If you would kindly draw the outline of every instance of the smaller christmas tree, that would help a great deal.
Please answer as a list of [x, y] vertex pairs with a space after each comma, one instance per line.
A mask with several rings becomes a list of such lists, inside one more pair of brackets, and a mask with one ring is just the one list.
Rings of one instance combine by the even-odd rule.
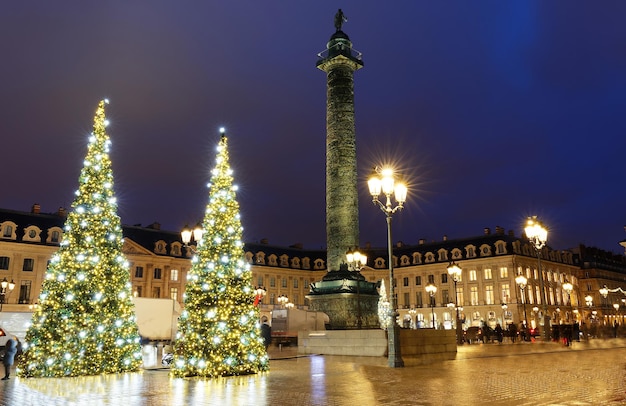
[[254, 304], [254, 295], [250, 266], [245, 262], [242, 239], [242, 228], [231, 168], [230, 168], [226, 137], [223, 132], [217, 150], [216, 165], [211, 175], [209, 199], [203, 223], [204, 232], [188, 275], [184, 298], [185, 308], [179, 320], [179, 331], [175, 346], [175, 361], [171, 372], [174, 377], [198, 376], [205, 377], [252, 374], [267, 370], [269, 366], [267, 353], [260, 332], [258, 308]]
[[386, 330], [391, 325], [390, 308], [390, 304], [387, 298], [386, 290], [384, 280], [382, 278], [379, 290], [378, 312], [379, 322], [381, 329]]
[[18, 360], [18, 374], [23, 377], [54, 377], [90, 375], [136, 371], [141, 366], [141, 351], [131, 295], [131, 287], [128, 263], [122, 253], [123, 240], [121, 223], [117, 213], [117, 205], [113, 190], [113, 175], [109, 156], [110, 140], [106, 130], [105, 105], [107, 101], [103, 100], [99, 104], [95, 117], [93, 131], [89, 139], [88, 151], [79, 180], [79, 188], [65, 224], [65, 232], [58, 251], [52, 257], [43, 282], [38, 306], [26, 335], [26, 350]]

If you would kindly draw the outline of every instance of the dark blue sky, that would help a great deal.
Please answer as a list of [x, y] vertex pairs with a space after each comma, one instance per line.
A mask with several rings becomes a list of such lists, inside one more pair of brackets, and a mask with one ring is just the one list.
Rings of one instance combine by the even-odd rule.
[[26, 211], [37, 201], [46, 213], [71, 204], [98, 100], [108, 96], [113, 167], [122, 220], [126, 224], [161, 222], [163, 229], [176, 230], [201, 219], [208, 196], [206, 186], [221, 125], [227, 127], [247, 242], [268, 238], [271, 244], [288, 245], [301, 241], [307, 248], [325, 247], [325, 74], [314, 66], [334, 30], [333, 15], [341, 7], [348, 18], [343, 28], [363, 57], [365, 67], [355, 73], [355, 102], [360, 192], [361, 241], [384, 247], [386, 240], [385, 216], [371, 204], [364, 181], [372, 165], [395, 161], [410, 183], [410, 196], [405, 210], [394, 217], [394, 239], [407, 243], [482, 235], [483, 228], [500, 226], [520, 236], [526, 216], [538, 215], [550, 229], [549, 245], [563, 250], [581, 243], [622, 254], [618, 241], [626, 239], [626, 166], [622, 163], [626, 144], [626, 2], [620, 1], [402, 1], [387, 5], [379, 1], [316, 2], [242, 1], [216, 2], [128, 1], [43, 1], [6, 3], [0, 16], [0, 79], [0, 133], [2, 141], [1, 207]]

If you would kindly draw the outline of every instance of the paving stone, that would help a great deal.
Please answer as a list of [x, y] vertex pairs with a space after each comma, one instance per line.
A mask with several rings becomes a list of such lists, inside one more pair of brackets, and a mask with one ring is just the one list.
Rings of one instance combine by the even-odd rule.
[[125, 406], [146, 405], [342, 405], [357, 406], [380, 405], [471, 405], [475, 404], [504, 405], [626, 405], [626, 342], [619, 340], [597, 341], [565, 347], [557, 343], [482, 344], [460, 347], [456, 359], [425, 365], [411, 365], [410, 358], [405, 358], [406, 368], [388, 368], [386, 358], [339, 356], [298, 356], [295, 348], [271, 349], [270, 371], [264, 374], [208, 380], [193, 378], [183, 379], [171, 378], [166, 369], [150, 369], [138, 373], [75, 378], [15, 379], [0, 382], [0, 405], [121, 405]]

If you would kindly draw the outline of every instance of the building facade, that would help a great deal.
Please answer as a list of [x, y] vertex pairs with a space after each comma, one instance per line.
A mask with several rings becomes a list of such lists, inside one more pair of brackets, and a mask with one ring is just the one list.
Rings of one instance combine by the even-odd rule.
[[[430, 327], [455, 328], [457, 307], [463, 326], [520, 324], [524, 320], [532, 327], [540, 327], [543, 319], [542, 286], [539, 278], [543, 278], [548, 314], [552, 324], [595, 323], [602, 325], [623, 324], [626, 305], [626, 260], [623, 256], [581, 246], [575, 250], [553, 251], [548, 245], [541, 250], [541, 272], [536, 252], [527, 240], [497, 226], [494, 233], [488, 228], [476, 237], [428, 242], [421, 240], [415, 245], [397, 243], [393, 250], [396, 301], [399, 311], [399, 322], [406, 327]], [[0, 210], [0, 280], [14, 281], [14, 290], [4, 295], [4, 311], [27, 311], [37, 301], [48, 262], [62, 241], [65, 210], [49, 214], [41, 214], [37, 204], [28, 212]], [[184, 246], [178, 232], [163, 231], [157, 223], [147, 226], [123, 226], [125, 254], [130, 264], [130, 276], [135, 294], [140, 297], [171, 298], [183, 305], [186, 276], [191, 266], [192, 251]], [[266, 241], [244, 244], [245, 258], [251, 266], [253, 286], [264, 287], [266, 293], [261, 302], [263, 314], [283, 305], [277, 299], [283, 295], [298, 308], [307, 309], [311, 283], [319, 281], [327, 274], [326, 250], [307, 250], [298, 245], [288, 247], [272, 246]], [[369, 260], [360, 273], [369, 281], [377, 283], [384, 279], [388, 287], [387, 248], [366, 247], [363, 251]], [[463, 270], [456, 285], [446, 268], [453, 261]], [[527, 283], [523, 290], [516, 284], [516, 276], [525, 275]], [[429, 284], [438, 287], [431, 300], [426, 288]], [[567, 281], [574, 287], [570, 293], [563, 287]], [[605, 285], [609, 291], [605, 298], [600, 292]]]

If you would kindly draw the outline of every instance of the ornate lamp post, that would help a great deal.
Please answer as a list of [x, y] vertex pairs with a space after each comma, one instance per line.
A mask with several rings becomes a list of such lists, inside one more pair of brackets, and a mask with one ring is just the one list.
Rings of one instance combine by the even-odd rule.
[[519, 287], [521, 291], [523, 311], [524, 317], [524, 327], [525, 331], [523, 333], [523, 338], [526, 342], [527, 341], [528, 325], [526, 309], [525, 304], [525, 288], [527, 284], [527, 279], [524, 275], [520, 274], [515, 278], [516, 283]]
[[277, 297], [277, 301], [283, 308], [289, 302], [288, 297], [282, 294]]
[[431, 310], [432, 316], [432, 328], [435, 329], [434, 305], [435, 300], [434, 299], [437, 289], [437, 287], [433, 284], [428, 284], [425, 288], [425, 289], [428, 293], [430, 297]]
[[592, 310], [593, 302], [593, 298], [591, 295], [587, 295], [586, 297], [585, 295], [585, 302], [586, 304], [589, 308], [589, 316], [590, 322], [593, 322], [593, 315]]
[[462, 270], [454, 261], [448, 265], [447, 269], [448, 273], [452, 278], [454, 282], [455, 299], [456, 317], [456, 328], [457, 344], [462, 345], [463, 341], [462, 326], [460, 320], [459, 307], [458, 298], [457, 283], [461, 280]]
[[533, 245], [537, 253], [538, 269], [540, 284], [542, 308], [543, 308], [544, 326], [543, 336], [547, 343], [550, 339], [550, 317], [548, 313], [546, 292], [544, 282], [543, 273], [541, 267], [541, 249], [546, 245], [548, 230], [537, 220], [536, 216], [528, 217], [525, 229], [525, 234]]
[[196, 252], [196, 248], [191, 244], [192, 240], [197, 245], [201, 243], [204, 231], [201, 224], [197, 224], [193, 230], [187, 225], [182, 229], [181, 234], [181, 239], [185, 247], [191, 250], [192, 254]]
[[15, 288], [15, 284], [13, 280], [12, 279], [9, 283], [5, 276], [0, 284], [1, 288], [0, 293], [0, 312], [2, 311], [2, 307], [5, 302], [5, 299], [8, 294]]
[[609, 290], [605, 284], [603, 287], [599, 289], [599, 293], [601, 294], [603, 298], [602, 309], [602, 314], [603, 324], [606, 324], [606, 320], [605, 309], [607, 301]]
[[265, 288], [261, 286], [257, 287], [256, 287], [254, 291], [255, 295], [255, 300], [254, 302], [255, 306], [259, 306], [263, 298], [266, 294], [267, 292]]
[[[388, 265], [389, 271], [389, 297], [391, 326], [388, 327], [388, 365], [391, 367], [404, 367], [404, 362], [401, 356], [399, 330], [396, 320], [397, 313], [395, 304], [394, 289], [393, 262], [391, 225], [392, 215], [397, 211], [402, 209], [407, 196], [407, 187], [402, 183], [395, 181], [393, 170], [389, 168], [384, 168], [381, 170], [375, 170], [368, 182], [368, 187], [374, 204], [378, 206], [385, 215], [387, 224]], [[379, 199], [381, 191], [386, 201], [384, 205]], [[395, 199], [397, 203], [394, 208], [391, 201], [392, 195], [395, 195]]]
[[362, 329], [362, 314], [361, 310], [360, 289], [361, 282], [362, 276], [359, 275], [361, 269], [366, 265], [367, 261], [367, 256], [361, 253], [355, 249], [354, 251], [350, 250], [347, 252], [346, 257], [347, 262], [349, 271], [357, 272], [356, 282], [357, 284], [357, 329]]
[[566, 281], [562, 286], [563, 290], [567, 293], [568, 297], [568, 303], [570, 310], [570, 314], [572, 313], [571, 294], [571, 293], [573, 290], [573, 285], [568, 281]]

